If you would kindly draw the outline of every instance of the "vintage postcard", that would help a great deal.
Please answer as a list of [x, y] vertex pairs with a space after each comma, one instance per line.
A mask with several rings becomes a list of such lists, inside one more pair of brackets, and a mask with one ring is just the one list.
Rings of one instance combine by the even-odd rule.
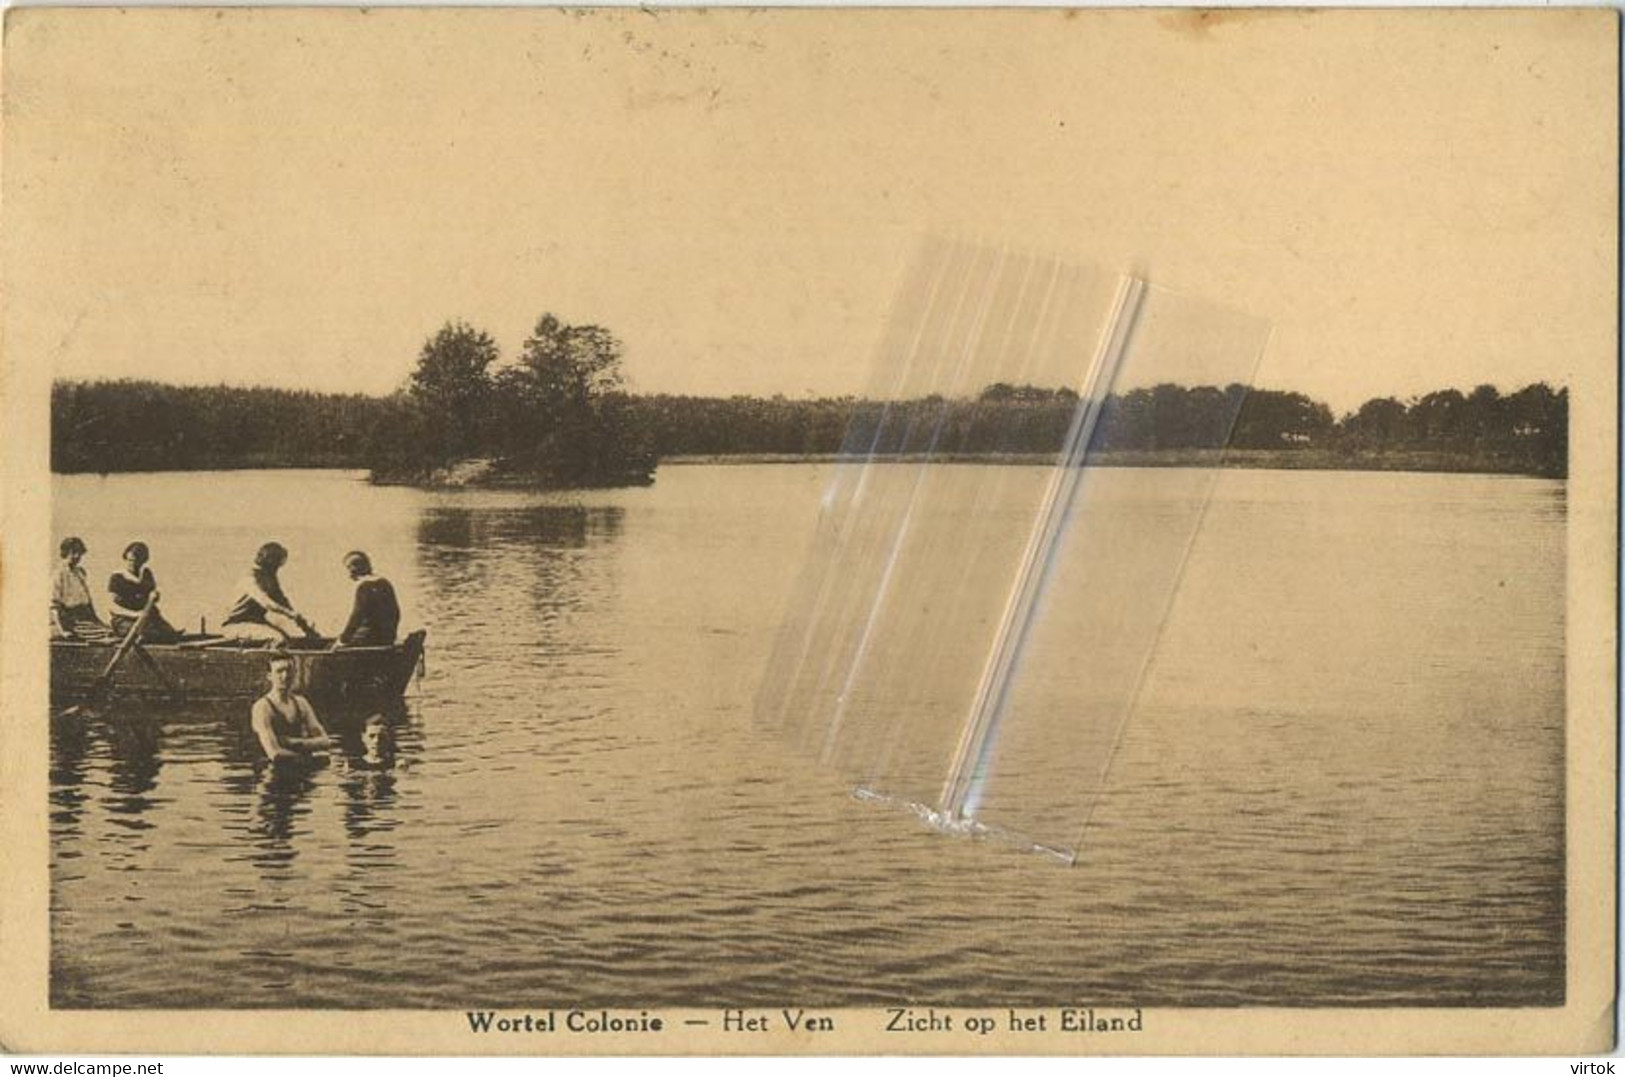
[[21, 9], [5, 18], [0, 196], [4, 438], [0, 1047], [9, 1052], [592, 1054], [1584, 1054], [1613, 1048], [1615, 999], [1619, 26], [1613, 10]]

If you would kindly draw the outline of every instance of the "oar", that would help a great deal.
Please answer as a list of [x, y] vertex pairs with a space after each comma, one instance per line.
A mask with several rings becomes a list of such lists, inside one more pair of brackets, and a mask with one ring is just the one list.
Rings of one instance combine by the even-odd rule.
[[180, 695], [180, 689], [173, 680], [141, 644], [137, 643], [133, 646], [132, 650], [135, 655], [171, 696], [176, 696]]
[[107, 665], [91, 687], [90, 695], [91, 701], [99, 701], [104, 698], [113, 674], [126, 655], [136, 643], [156, 607], [156, 593], [149, 595], [141, 612], [115, 651]]

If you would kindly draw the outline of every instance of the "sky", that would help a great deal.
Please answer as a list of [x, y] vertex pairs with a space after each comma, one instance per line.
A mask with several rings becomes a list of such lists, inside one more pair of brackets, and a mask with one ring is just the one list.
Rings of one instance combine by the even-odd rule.
[[540, 314], [609, 327], [625, 342], [627, 380], [636, 391], [803, 396], [860, 392], [889, 359], [884, 326], [922, 236], [957, 237], [1142, 276], [1156, 286], [1269, 323], [1257, 384], [1306, 392], [1344, 411], [1373, 396], [1411, 396], [1447, 386], [1561, 384], [1615, 351], [1615, 25], [1610, 11], [1338, 12], [770, 11], [12, 10], [7, 26], [3, 194], [6, 358], [71, 378], [133, 378], [384, 393], [403, 383], [425, 338], [451, 318], [485, 328], [511, 358]]

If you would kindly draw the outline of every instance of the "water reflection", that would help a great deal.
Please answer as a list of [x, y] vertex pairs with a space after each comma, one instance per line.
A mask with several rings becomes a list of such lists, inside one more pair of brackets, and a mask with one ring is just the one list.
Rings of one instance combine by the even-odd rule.
[[388, 814], [395, 802], [397, 778], [392, 768], [358, 765], [344, 776], [341, 787], [345, 800], [344, 824], [347, 835], [355, 843], [352, 848], [364, 860], [374, 862], [381, 847], [376, 840], [395, 828], [398, 822]]
[[328, 764], [324, 758], [275, 763], [261, 762], [256, 764], [256, 797], [250, 837], [256, 849], [252, 859], [257, 866], [272, 872], [280, 872], [296, 859], [298, 851], [294, 844], [298, 821], [310, 814], [309, 799], [316, 788], [316, 774]]
[[515, 545], [581, 548], [595, 540], [612, 540], [620, 535], [625, 511], [618, 506], [593, 506], [565, 504], [534, 504], [530, 505], [444, 505], [427, 507], [419, 517], [418, 539], [421, 546], [448, 548], [481, 553]]
[[163, 739], [161, 719], [155, 714], [133, 711], [116, 716], [105, 724], [112, 753], [107, 807], [110, 812], [129, 817], [121, 824], [133, 829], [149, 829], [151, 825], [144, 817], [155, 801], [151, 794], [156, 790], [163, 765], [160, 757]]
[[470, 593], [486, 596], [520, 586], [530, 598], [531, 614], [548, 621], [570, 605], [591, 566], [577, 554], [591, 547], [618, 542], [624, 526], [624, 510], [618, 506], [530, 505], [437, 506], [424, 509], [417, 526], [419, 568], [429, 594], [437, 600], [466, 598]]
[[87, 758], [91, 745], [88, 724], [73, 715], [54, 715], [50, 725], [50, 742], [51, 758], [49, 799], [52, 807], [51, 823], [54, 837], [59, 839], [78, 835], [83, 807], [89, 797], [85, 790], [87, 771]]

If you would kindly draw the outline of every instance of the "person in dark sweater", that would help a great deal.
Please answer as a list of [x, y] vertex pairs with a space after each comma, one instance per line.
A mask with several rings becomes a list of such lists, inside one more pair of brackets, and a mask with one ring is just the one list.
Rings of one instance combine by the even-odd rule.
[[157, 606], [158, 591], [155, 578], [149, 566], [150, 550], [144, 542], [129, 543], [123, 553], [125, 567], [123, 571], [112, 574], [108, 582], [111, 628], [118, 638], [127, 635], [141, 615], [150, 597], [155, 604], [142, 630], [141, 637], [143, 642], [158, 643], [173, 642], [181, 638], [182, 633], [166, 621]]
[[400, 620], [400, 609], [393, 587], [387, 579], [374, 575], [369, 556], [361, 551], [352, 551], [344, 556], [344, 564], [356, 587], [352, 611], [338, 641], [338, 646], [386, 646], [394, 643]]

